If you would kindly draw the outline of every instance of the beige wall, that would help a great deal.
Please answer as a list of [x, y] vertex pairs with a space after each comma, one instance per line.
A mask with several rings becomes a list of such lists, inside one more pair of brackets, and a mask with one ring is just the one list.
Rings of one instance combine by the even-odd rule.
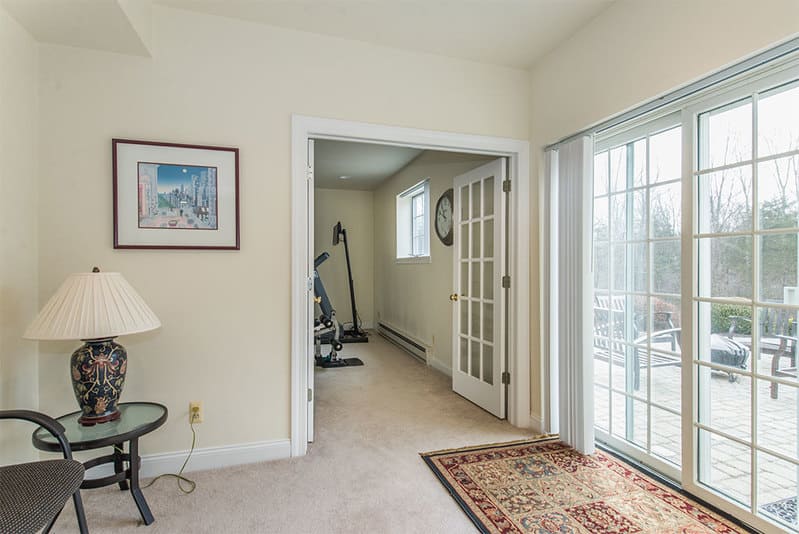
[[350, 323], [352, 319], [346, 260], [343, 241], [336, 246], [332, 246], [332, 228], [339, 220], [346, 229], [356, 297], [356, 306], [364, 329], [374, 326], [374, 232], [373, 193], [369, 191], [335, 190], [331, 189], [316, 189], [314, 203], [314, 229], [315, 257], [326, 250], [330, 255], [329, 259], [319, 267], [319, 272], [340, 323]]
[[[49, 297], [69, 272], [88, 270], [93, 265], [123, 273], [163, 321], [162, 330], [122, 339], [129, 352], [128, 378], [123, 400], [160, 400], [170, 408], [170, 418], [164, 427], [141, 442], [144, 453], [187, 449], [191, 437], [186, 424], [189, 400], [204, 400], [205, 422], [198, 428], [200, 448], [288, 438], [290, 430], [290, 118], [293, 113], [438, 130], [528, 139], [529, 135], [529, 77], [527, 72], [381, 47], [155, 6], [151, 59], [58, 46], [40, 46], [40, 302]], [[112, 246], [111, 137], [236, 146], [241, 150], [241, 252], [113, 250]], [[59, 413], [75, 408], [65, 362], [75, 343], [41, 343], [40, 404], [47, 411]]]
[[426, 151], [380, 186], [374, 194], [375, 256], [375, 310], [377, 319], [431, 347], [430, 362], [440, 368], [451, 368], [452, 354], [452, 306], [449, 299], [453, 286], [453, 247], [444, 246], [436, 235], [431, 217], [431, 263], [397, 264], [396, 259], [396, 195], [426, 178], [430, 178], [430, 208], [432, 213], [440, 196], [453, 185], [454, 177], [473, 169], [492, 159], [483, 156], [442, 152]]
[[[36, 409], [38, 405], [38, 350], [35, 342], [21, 340], [21, 333], [36, 314], [38, 303], [37, 232], [37, 68], [38, 58], [37, 45], [30, 35], [0, 6], [0, 163], [0, 272], [0, 409]], [[31, 425], [12, 425], [4, 421], [0, 429], [0, 464], [36, 457], [30, 442]], [[67, 366], [65, 361], [61, 371], [66, 372]]]
[[[537, 64], [531, 75], [531, 147], [533, 175], [533, 220], [537, 220], [543, 172], [543, 146], [703, 76], [754, 52], [764, 49], [799, 32], [799, 2], [793, 0], [673, 0], [619, 0]], [[532, 294], [533, 385], [540, 383], [540, 355], [535, 340], [540, 339], [539, 289], [539, 235], [534, 232], [532, 247]], [[541, 399], [533, 391], [533, 415], [541, 414]]]

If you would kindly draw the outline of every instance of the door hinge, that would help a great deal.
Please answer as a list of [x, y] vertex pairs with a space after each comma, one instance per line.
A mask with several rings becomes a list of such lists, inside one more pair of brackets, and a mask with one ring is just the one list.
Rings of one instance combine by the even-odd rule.
[[502, 182], [502, 188], [503, 192], [507, 193], [511, 191], [511, 182], [508, 178]]
[[502, 384], [509, 385], [510, 383], [510, 374], [508, 371], [504, 371], [501, 376], [501, 380]]
[[313, 400], [313, 390], [310, 388], [308, 388], [307, 393], [308, 402], [312, 402]]
[[307, 169], [306, 173], [306, 177], [307, 181], [309, 181], [313, 180], [314, 172], [312, 169]]
[[309, 277], [307, 279], [307, 285], [306, 289], [309, 291], [311, 291], [312, 290], [314, 286], [314, 282], [313, 278]]
[[506, 289], [510, 289], [511, 279], [509, 275], [506, 275], [502, 277], [502, 288]]

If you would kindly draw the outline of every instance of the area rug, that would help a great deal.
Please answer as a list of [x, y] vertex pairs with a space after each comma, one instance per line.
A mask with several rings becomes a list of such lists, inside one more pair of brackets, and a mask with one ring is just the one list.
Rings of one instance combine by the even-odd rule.
[[618, 533], [696, 534], [705, 533], [744, 533], [744, 529], [608, 454], [600, 451], [590, 456], [584, 456], [555, 438], [426, 453], [420, 455], [482, 533], [492, 533], [579, 534]]

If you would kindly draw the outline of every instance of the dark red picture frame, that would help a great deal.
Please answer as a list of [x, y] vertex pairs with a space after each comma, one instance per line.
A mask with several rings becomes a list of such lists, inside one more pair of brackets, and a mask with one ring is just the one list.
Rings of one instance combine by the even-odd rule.
[[[240, 250], [240, 209], [239, 186], [239, 148], [162, 142], [113, 138], [112, 143], [113, 204], [114, 249], [153, 249], [176, 250]], [[126, 144], [191, 149], [221, 151], [233, 153], [235, 164], [234, 178], [235, 210], [235, 245], [199, 245], [119, 244], [119, 201], [118, 194], [119, 190], [118, 173], [118, 148], [119, 144]]]

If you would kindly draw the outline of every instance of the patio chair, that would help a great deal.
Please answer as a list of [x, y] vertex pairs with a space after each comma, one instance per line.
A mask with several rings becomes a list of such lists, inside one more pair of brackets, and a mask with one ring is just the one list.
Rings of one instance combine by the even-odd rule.
[[[777, 335], [778, 338], [781, 339], [780, 350], [773, 354], [771, 364], [771, 372], [772, 376], [777, 377], [797, 378], [797, 362], [796, 358], [797, 352], [797, 344], [798, 338], [793, 336]], [[770, 396], [774, 399], [778, 399], [778, 392], [779, 384], [773, 381], [770, 386]], [[780, 367], [780, 362], [783, 358], [788, 358], [789, 364], [785, 367]]]
[[44, 528], [43, 532], [49, 532], [69, 497], [73, 498], [79, 529], [82, 534], [88, 533], [80, 491], [80, 486], [84, 478], [84, 467], [80, 462], [73, 460], [70, 446], [65, 436], [63, 426], [55, 420], [41, 413], [25, 410], [0, 410], [0, 420], [7, 419], [23, 420], [35, 423], [49, 431], [59, 442], [64, 458], [9, 465], [0, 467], [0, 533], [24, 534], [37, 532]]

